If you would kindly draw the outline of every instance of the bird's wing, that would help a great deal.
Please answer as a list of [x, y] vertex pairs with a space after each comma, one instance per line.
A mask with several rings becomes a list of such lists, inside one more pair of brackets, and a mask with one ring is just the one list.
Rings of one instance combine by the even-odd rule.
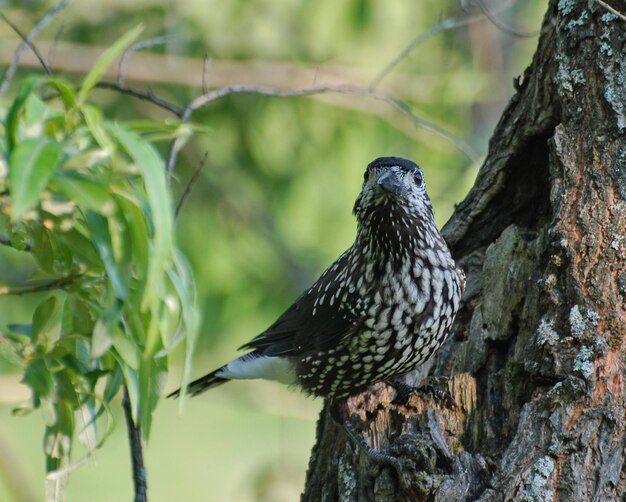
[[268, 329], [240, 348], [250, 349], [267, 356], [296, 356], [311, 351], [322, 351], [337, 345], [340, 340], [357, 330], [363, 321], [363, 316], [358, 314], [351, 304], [355, 299], [354, 294], [346, 294], [345, 284], [338, 280], [338, 275], [348, 267], [349, 257], [348, 250], [321, 276], [315, 284], [301, 295], [288, 310], [283, 313]]

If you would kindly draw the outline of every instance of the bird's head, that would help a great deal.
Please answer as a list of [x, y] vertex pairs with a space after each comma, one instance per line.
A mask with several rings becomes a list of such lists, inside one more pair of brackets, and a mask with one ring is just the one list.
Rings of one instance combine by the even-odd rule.
[[410, 225], [414, 225], [419, 222], [431, 222], [433, 218], [433, 212], [431, 204], [426, 192], [423, 172], [418, 165], [407, 159], [396, 157], [380, 157], [371, 162], [365, 170], [363, 187], [355, 203], [354, 213], [361, 224], [366, 223], [373, 218], [379, 223], [390, 218], [403, 220]]

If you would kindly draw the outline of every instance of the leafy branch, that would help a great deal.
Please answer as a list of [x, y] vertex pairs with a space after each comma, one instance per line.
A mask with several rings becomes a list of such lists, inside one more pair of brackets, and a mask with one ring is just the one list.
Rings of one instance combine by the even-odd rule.
[[[142, 441], [150, 432], [153, 412], [160, 396], [170, 350], [185, 342], [189, 365], [198, 327], [192, 276], [174, 242], [174, 210], [168, 187], [164, 162], [152, 145], [129, 127], [106, 119], [100, 110], [89, 103], [90, 94], [106, 70], [135, 40], [141, 30], [136, 28], [119, 39], [96, 61], [78, 89], [54, 75], [24, 78], [6, 115], [0, 151], [8, 168], [0, 176], [0, 243], [31, 254], [36, 263], [37, 280], [18, 288], [0, 287], [0, 295], [52, 292], [35, 307], [30, 324], [10, 325], [4, 338], [12, 347], [13, 358], [24, 368], [23, 382], [32, 389], [31, 404], [16, 411], [22, 414], [41, 407], [46, 421], [45, 445], [47, 477], [46, 486], [49, 501], [63, 500], [68, 474], [91, 456], [109, 434], [115, 421], [109, 403], [124, 389], [124, 410], [132, 441], [137, 500], [145, 501], [145, 478], [136, 474], [143, 471]], [[72, 445], [76, 438], [83, 443], [89, 454], [78, 462], [71, 463]], [[171, 135], [171, 127], [155, 124], [153, 131]], [[96, 440], [103, 423], [107, 425], [100, 441]], [[71, 287], [80, 277], [80, 287]], [[33, 40], [33, 32], [24, 39]]]
[[34, 285], [16, 288], [0, 287], [0, 295], [21, 295], [63, 289], [75, 282], [76, 279], [80, 277], [81, 274], [72, 274], [51, 280], [47, 280], [42, 283]]

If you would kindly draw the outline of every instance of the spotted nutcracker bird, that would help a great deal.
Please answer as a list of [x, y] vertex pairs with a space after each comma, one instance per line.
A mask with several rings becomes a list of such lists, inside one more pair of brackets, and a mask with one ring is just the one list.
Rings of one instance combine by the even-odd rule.
[[[337, 400], [362, 392], [374, 383], [395, 380], [417, 368], [434, 354], [447, 337], [458, 309], [464, 286], [464, 275], [456, 265], [444, 240], [435, 225], [433, 209], [426, 192], [423, 173], [413, 161], [395, 157], [381, 157], [370, 163], [365, 171], [363, 187], [356, 200], [353, 211], [358, 221], [357, 235], [354, 244], [337, 259], [270, 327], [243, 346], [249, 352], [189, 384], [188, 391], [192, 396], [234, 379], [264, 378], [299, 387], [309, 394]], [[179, 389], [169, 396], [179, 396]]]

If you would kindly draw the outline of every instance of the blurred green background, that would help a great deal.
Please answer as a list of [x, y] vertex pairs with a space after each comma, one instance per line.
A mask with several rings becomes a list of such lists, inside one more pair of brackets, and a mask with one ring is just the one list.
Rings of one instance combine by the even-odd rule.
[[[229, 96], [196, 113], [191, 120], [209, 128], [190, 142], [181, 153], [172, 186], [179, 197], [206, 151], [208, 160], [178, 220], [178, 239], [195, 272], [203, 324], [193, 375], [200, 375], [231, 359], [237, 347], [267, 327], [319, 273], [352, 243], [356, 227], [351, 212], [366, 163], [381, 155], [410, 157], [423, 167], [439, 225], [443, 225], [471, 185], [478, 167], [453, 141], [416, 125], [389, 105], [364, 96], [326, 95], [309, 97]], [[78, 81], [104, 47], [138, 23], [146, 25], [145, 37], [168, 35], [167, 43], [133, 55], [126, 70], [127, 82], [184, 105], [207, 88], [244, 83], [286, 88], [341, 84], [367, 85], [414, 39], [446, 19], [480, 15], [481, 9], [470, 1], [412, 0], [179, 0], [95, 1], [73, 1], [38, 38], [38, 46], [55, 71]], [[159, 405], [146, 455], [150, 500], [284, 501], [297, 500], [302, 488], [320, 402], [267, 382], [235, 382], [188, 402], [184, 414], [178, 414], [178, 402], [164, 401]], [[492, 11], [500, 27], [486, 19], [437, 34], [423, 43], [382, 80], [378, 88], [407, 102], [416, 116], [439, 125], [468, 144], [479, 159], [485, 154], [488, 137], [513, 91], [512, 81], [530, 62], [537, 36], [515, 36], [511, 30], [532, 34], [539, 28], [546, 2], [513, 1]], [[43, 428], [41, 416], [13, 417], [10, 410], [28, 395], [15, 369], [0, 359], [0, 501], [36, 501], [43, 500], [44, 458], [41, 448]], [[68, 501], [129, 501], [132, 493], [128, 447], [121, 413], [120, 424], [94, 460], [76, 470], [70, 478]], [[147, 103], [101, 89], [96, 95], [100, 105], [118, 119], [175, 118]], [[53, 3], [39, 0], [0, 1], [3, 12], [26, 33]], [[8, 248], [0, 249], [0, 285], [16, 285], [28, 278], [35, 265]], [[0, 332], [7, 323], [30, 321], [33, 297], [1, 297], [0, 302]], [[19, 40], [7, 26], [0, 23], [0, 62], [5, 69]], [[26, 54], [11, 91], [24, 76], [38, 70], [32, 54]], [[176, 388], [180, 371], [179, 354], [173, 358], [169, 388]]]

